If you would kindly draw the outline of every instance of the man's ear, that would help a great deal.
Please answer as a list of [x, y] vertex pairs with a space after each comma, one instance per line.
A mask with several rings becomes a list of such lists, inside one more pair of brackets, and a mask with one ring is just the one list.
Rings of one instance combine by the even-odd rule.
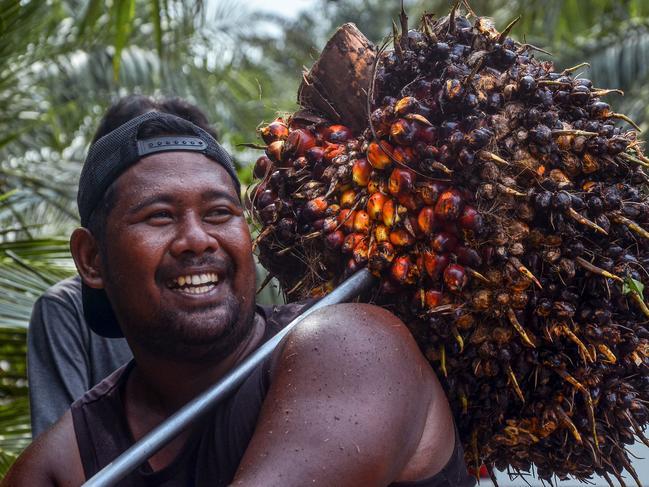
[[89, 230], [85, 228], [76, 228], [73, 232], [70, 239], [70, 248], [77, 270], [85, 284], [94, 289], [100, 289], [104, 288], [103, 277], [101, 270], [101, 256], [99, 247], [99, 243]]

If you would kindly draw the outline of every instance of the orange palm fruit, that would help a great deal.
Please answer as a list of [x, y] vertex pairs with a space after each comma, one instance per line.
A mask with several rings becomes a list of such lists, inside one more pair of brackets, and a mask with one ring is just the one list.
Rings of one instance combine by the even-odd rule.
[[366, 158], [360, 158], [355, 161], [352, 167], [352, 178], [355, 184], [359, 186], [363, 187], [367, 186], [370, 181], [370, 177], [372, 172], [372, 167], [369, 163]]
[[408, 166], [413, 163], [416, 157], [415, 153], [411, 147], [396, 146], [391, 154], [393, 158], [397, 163]]
[[392, 162], [390, 155], [394, 149], [387, 141], [380, 141], [380, 145], [376, 142], [370, 143], [367, 152], [367, 158], [371, 165], [376, 169], [382, 170], [390, 166]]
[[444, 270], [449, 264], [449, 259], [447, 255], [439, 254], [432, 252], [427, 250], [423, 252], [423, 259], [424, 267], [428, 275], [433, 279], [437, 279]]
[[388, 198], [382, 193], [376, 192], [370, 196], [367, 202], [366, 209], [371, 219], [376, 220], [381, 220], [382, 216], [382, 210], [384, 205]]
[[349, 233], [344, 239], [341, 249], [343, 253], [351, 253], [358, 244], [360, 242], [366, 237], [362, 234], [356, 233]]
[[382, 208], [382, 219], [386, 227], [390, 228], [400, 221], [400, 216], [397, 210], [397, 203], [392, 199], [388, 198], [385, 202]]
[[374, 235], [375, 239], [377, 242], [381, 242], [388, 241], [389, 239], [389, 230], [385, 225], [379, 224], [375, 226], [374, 231]]
[[343, 125], [336, 124], [327, 126], [320, 130], [320, 134], [323, 139], [328, 142], [339, 143], [343, 143], [353, 137], [351, 129]]
[[369, 184], [368, 182], [367, 189], [369, 194], [373, 194], [377, 192], [387, 193], [387, 185], [385, 182], [384, 178], [381, 177], [379, 173], [374, 172], [370, 177]]
[[328, 204], [324, 197], [318, 197], [308, 201], [305, 205], [302, 213], [305, 218], [309, 220], [316, 220], [324, 217]]
[[324, 161], [331, 162], [335, 158], [346, 153], [346, 149], [344, 145], [345, 144], [325, 143], [325, 147], [323, 155]]
[[445, 186], [438, 182], [423, 181], [417, 185], [417, 192], [420, 198], [421, 198], [425, 205], [433, 206], [437, 201], [441, 193], [445, 190]]
[[329, 216], [324, 219], [323, 228], [323, 233], [328, 234], [338, 229], [338, 221], [336, 217], [337, 216]]
[[403, 115], [414, 112], [419, 107], [419, 103], [416, 98], [410, 96], [406, 96], [397, 101], [394, 107], [395, 114], [399, 115]]
[[349, 209], [342, 209], [338, 215], [338, 222], [342, 229], [347, 233], [353, 232], [353, 227], [355, 212]]
[[363, 238], [363, 239], [359, 241], [356, 245], [353, 250], [353, 258], [355, 262], [359, 264], [367, 261], [369, 252], [368, 243], [367, 239]]
[[391, 243], [396, 246], [407, 246], [411, 245], [415, 242], [415, 238], [407, 231], [404, 229], [397, 229], [390, 232], [389, 237]]
[[435, 221], [434, 208], [430, 206], [424, 206], [420, 211], [417, 218], [417, 223], [420, 231], [425, 235], [432, 235], [435, 228]]
[[439, 291], [429, 289], [425, 291], [424, 296], [424, 302], [426, 307], [430, 309], [434, 308], [442, 304], [443, 294]]
[[284, 140], [288, 137], [289, 133], [288, 127], [280, 117], [269, 124], [265, 126], [260, 129], [260, 133], [265, 143], [268, 144], [278, 140]]
[[356, 212], [354, 219], [354, 231], [361, 233], [368, 233], [370, 226], [370, 217], [366, 211], [360, 210]]
[[339, 199], [339, 203], [342, 208], [349, 208], [353, 206], [355, 202], [357, 193], [352, 189], [347, 189], [349, 190], [343, 191]]
[[290, 157], [298, 157], [305, 156], [307, 151], [316, 145], [316, 138], [309, 130], [302, 128], [290, 131], [285, 141], [284, 148], [285, 153]]
[[401, 118], [396, 120], [390, 127], [390, 139], [395, 143], [401, 145], [411, 145], [413, 142], [417, 133], [416, 123]]
[[460, 194], [460, 192], [455, 189], [449, 189], [441, 193], [435, 205], [435, 215], [441, 219], [448, 221], [453, 221], [460, 217], [463, 207], [463, 200]]

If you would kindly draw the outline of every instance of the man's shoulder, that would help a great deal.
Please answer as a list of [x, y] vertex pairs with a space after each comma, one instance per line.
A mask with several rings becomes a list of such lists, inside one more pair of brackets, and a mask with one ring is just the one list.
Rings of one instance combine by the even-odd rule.
[[81, 280], [79, 275], [67, 278], [60, 281], [48, 288], [38, 299], [38, 303], [42, 305], [52, 303], [59, 304], [77, 310], [81, 310]]
[[58, 422], [40, 436], [24, 451], [3, 480], [2, 486], [20, 487], [37, 485], [42, 486], [69, 485], [80, 485], [85, 479], [82, 467], [71, 415], [69, 410]]

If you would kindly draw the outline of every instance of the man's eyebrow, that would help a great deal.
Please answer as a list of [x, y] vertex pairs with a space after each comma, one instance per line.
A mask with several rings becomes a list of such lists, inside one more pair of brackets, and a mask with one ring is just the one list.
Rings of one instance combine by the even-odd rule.
[[169, 204], [173, 203], [174, 199], [171, 195], [165, 194], [156, 194], [146, 198], [140, 202], [129, 208], [127, 214], [134, 214], [147, 207], [148, 206], [159, 203], [165, 203]]
[[202, 199], [205, 201], [209, 201], [224, 198], [231, 202], [233, 204], [237, 206], [242, 205], [238, 198], [235, 197], [225, 191], [217, 190], [210, 190], [202, 193]]

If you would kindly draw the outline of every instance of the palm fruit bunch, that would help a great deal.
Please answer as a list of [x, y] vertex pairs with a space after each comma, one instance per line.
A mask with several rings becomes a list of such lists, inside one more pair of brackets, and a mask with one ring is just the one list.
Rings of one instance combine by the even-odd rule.
[[648, 159], [643, 155], [632, 120], [616, 112], [602, 99], [618, 90], [601, 89], [574, 75], [577, 69], [555, 70], [553, 63], [535, 58], [536, 47], [521, 43], [496, 30], [490, 20], [455, 10], [441, 19], [425, 14], [418, 29], [407, 29], [402, 12], [400, 34], [395, 28], [394, 49], [379, 49], [371, 83], [367, 126], [358, 131], [304, 110], [260, 127], [267, 152], [256, 161], [254, 173], [259, 180], [249, 197], [261, 229], [256, 243], [262, 263], [278, 278], [290, 300], [323, 295], [356, 269], [366, 266], [379, 278], [370, 300], [395, 312], [407, 324], [446, 388], [462, 438], [468, 465], [527, 472], [534, 467], [539, 478], [549, 482], [553, 476], [586, 480], [594, 473], [621, 481], [624, 468], [641, 485], [624, 448], [638, 438], [647, 443], [642, 431], [649, 420], [649, 315], [642, 283], [649, 281], [649, 198], [646, 190]]

